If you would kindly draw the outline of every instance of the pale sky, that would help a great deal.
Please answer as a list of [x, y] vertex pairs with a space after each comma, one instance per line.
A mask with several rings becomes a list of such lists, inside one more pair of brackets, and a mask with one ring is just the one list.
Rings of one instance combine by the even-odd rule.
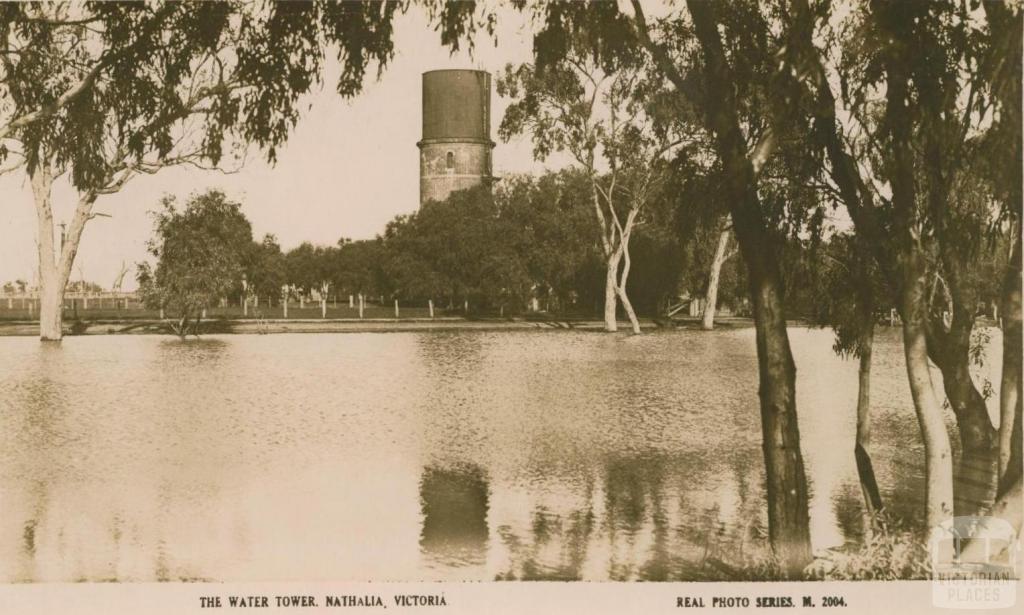
[[[169, 192], [183, 199], [191, 193], [217, 187], [242, 204], [257, 239], [267, 232], [275, 234], [286, 251], [304, 241], [333, 245], [340, 237], [373, 238], [397, 214], [414, 212], [418, 206], [418, 151], [415, 145], [421, 135], [421, 73], [438, 68], [477, 68], [496, 74], [508, 63], [531, 61], [532, 38], [523, 16], [510, 10], [500, 14], [497, 48], [486, 34], [479, 35], [473, 58], [465, 51], [451, 57], [417, 6], [395, 20], [396, 55], [378, 82], [370, 76], [361, 95], [347, 102], [334, 92], [334, 81], [329, 75], [322, 90], [309, 98], [312, 107], [299, 122], [287, 144], [278, 151], [278, 162], [272, 168], [254, 148], [244, 169], [233, 176], [190, 168], [171, 168], [132, 180], [120, 193], [99, 198], [93, 211], [110, 214], [112, 218], [96, 218], [87, 225], [72, 275], [109, 287], [125, 262], [129, 268], [123, 289], [134, 289], [134, 263], [146, 259], [145, 243], [151, 235], [152, 220], [148, 212], [155, 210], [162, 195]], [[37, 268], [35, 211], [28, 182], [22, 172], [0, 178], [0, 283], [18, 278], [34, 282]], [[495, 174], [537, 172], [559, 165], [554, 159], [546, 165], [533, 162], [528, 137], [506, 145], [497, 138], [497, 128], [508, 102], [498, 97], [492, 85], [492, 138], [499, 143], [494, 153]], [[56, 221], [69, 221], [74, 194], [66, 187], [54, 193]]]

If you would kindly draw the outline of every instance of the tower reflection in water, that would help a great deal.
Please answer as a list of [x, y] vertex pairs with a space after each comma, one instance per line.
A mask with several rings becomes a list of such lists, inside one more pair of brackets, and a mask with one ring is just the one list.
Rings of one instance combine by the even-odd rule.
[[489, 488], [485, 473], [477, 466], [470, 463], [448, 466], [432, 465], [424, 468], [420, 484], [420, 495], [423, 520], [420, 542], [421, 551], [430, 566], [437, 567], [481, 566], [485, 564], [488, 535]]

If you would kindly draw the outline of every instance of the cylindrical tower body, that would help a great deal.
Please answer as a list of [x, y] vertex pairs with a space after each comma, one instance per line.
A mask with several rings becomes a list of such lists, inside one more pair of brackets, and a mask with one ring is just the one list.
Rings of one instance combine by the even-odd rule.
[[473, 70], [437, 70], [423, 73], [423, 129], [422, 140], [416, 144], [420, 150], [420, 203], [445, 200], [451, 192], [471, 187], [491, 179], [492, 171], [491, 153], [495, 144], [490, 137], [490, 76], [488, 72]]

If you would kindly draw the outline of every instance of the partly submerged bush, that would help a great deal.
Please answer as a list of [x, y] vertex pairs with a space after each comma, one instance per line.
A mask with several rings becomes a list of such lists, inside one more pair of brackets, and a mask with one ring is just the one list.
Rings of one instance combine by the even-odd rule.
[[931, 562], [924, 537], [919, 533], [907, 529], [902, 521], [884, 512], [875, 516], [870, 528], [864, 533], [863, 542], [832, 551], [828, 557], [818, 559], [808, 570], [808, 577], [826, 580], [905, 580], [930, 578], [932, 574]]

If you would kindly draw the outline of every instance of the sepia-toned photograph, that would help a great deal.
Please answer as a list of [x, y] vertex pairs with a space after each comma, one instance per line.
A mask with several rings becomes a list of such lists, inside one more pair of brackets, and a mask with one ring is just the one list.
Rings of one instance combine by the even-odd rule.
[[174, 612], [259, 608], [272, 612], [357, 612], [646, 613], [797, 611], [888, 612], [1014, 609], [1021, 577], [1022, 463], [1022, 2], [1018, 0], [178, 1], [72, 2], [0, 2], [0, 613]]

